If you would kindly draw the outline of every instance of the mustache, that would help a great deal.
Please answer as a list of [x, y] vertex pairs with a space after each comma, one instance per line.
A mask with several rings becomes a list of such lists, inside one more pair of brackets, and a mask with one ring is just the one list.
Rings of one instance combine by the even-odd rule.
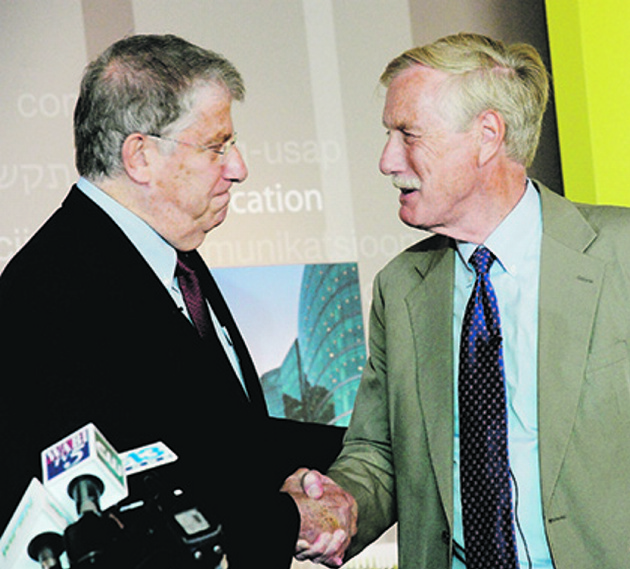
[[419, 190], [421, 187], [421, 180], [416, 177], [408, 177], [397, 175], [393, 175], [391, 180], [394, 187], [398, 189], [409, 190]]

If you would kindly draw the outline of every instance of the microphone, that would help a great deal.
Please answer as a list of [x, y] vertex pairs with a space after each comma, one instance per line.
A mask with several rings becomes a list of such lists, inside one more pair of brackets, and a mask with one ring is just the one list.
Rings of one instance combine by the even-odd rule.
[[[72, 517], [49, 495], [39, 480], [33, 478], [5, 530], [0, 540], [0, 566], [4, 569], [34, 569], [36, 565], [27, 551], [30, 541], [40, 534], [55, 535], [60, 539], [67, 525], [72, 522]], [[54, 537], [50, 543], [40, 542], [41, 548], [35, 547], [32, 553], [36, 554], [35, 550], [39, 548], [43, 554], [48, 546], [53, 547]], [[50, 564], [51, 568], [56, 566]]]
[[[146, 471], [177, 461], [177, 455], [161, 441], [118, 454], [94, 425], [90, 423], [41, 452], [44, 484], [33, 479], [0, 540], [0, 569], [34, 569], [37, 564], [44, 569], [138, 569], [150, 566], [156, 569], [188, 569], [217, 568], [223, 556], [223, 529], [218, 520], [208, 517], [192, 495], [188, 495], [175, 479], [182, 473], [181, 469]], [[136, 480], [131, 485], [131, 497], [127, 483], [127, 475]]]
[[71, 517], [74, 512], [81, 515], [78, 504], [69, 491], [69, 485], [74, 479], [84, 476], [97, 477], [102, 483], [104, 488], [100, 497], [100, 506], [104, 510], [126, 498], [129, 492], [122, 459], [93, 423], [90, 423], [49, 447], [41, 453], [41, 459], [43, 474], [43, 485], [50, 494]]
[[62, 569], [61, 558], [65, 548], [63, 537], [59, 534], [54, 532], [45, 532], [36, 536], [28, 545], [27, 552], [30, 558], [34, 561], [39, 562], [40, 566], [45, 569]]

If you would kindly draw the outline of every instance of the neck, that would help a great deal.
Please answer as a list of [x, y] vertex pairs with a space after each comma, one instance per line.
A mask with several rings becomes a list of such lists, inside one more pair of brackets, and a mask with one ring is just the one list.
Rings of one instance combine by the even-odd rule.
[[527, 178], [525, 169], [521, 164], [511, 163], [500, 170], [494, 172], [483, 180], [474, 196], [468, 215], [455, 227], [437, 231], [457, 240], [479, 244], [486, 240], [517, 205], [525, 193]]

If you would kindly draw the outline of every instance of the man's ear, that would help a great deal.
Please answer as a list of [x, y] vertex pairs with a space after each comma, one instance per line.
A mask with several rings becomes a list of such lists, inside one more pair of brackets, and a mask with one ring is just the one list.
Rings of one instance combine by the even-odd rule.
[[476, 120], [476, 124], [479, 135], [479, 165], [483, 166], [496, 156], [503, 147], [505, 136], [506, 126], [503, 118], [499, 112], [492, 110], [486, 110], [479, 115]]
[[149, 154], [147, 146], [147, 137], [140, 133], [132, 133], [127, 137], [123, 143], [121, 154], [124, 168], [127, 174], [135, 183], [142, 184], [146, 184], [151, 179], [150, 163]]

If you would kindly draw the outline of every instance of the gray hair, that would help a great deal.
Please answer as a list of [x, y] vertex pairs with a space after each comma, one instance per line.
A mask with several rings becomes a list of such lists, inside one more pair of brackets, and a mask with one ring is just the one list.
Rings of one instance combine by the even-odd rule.
[[79, 97], [74, 112], [74, 129], [77, 169], [80, 175], [96, 180], [117, 175], [123, 171], [121, 150], [124, 141], [131, 133], [159, 134], [191, 112], [198, 86], [213, 83], [224, 86], [234, 100], [243, 101], [245, 90], [241, 75], [227, 59], [217, 53], [201, 48], [173, 35], [136, 35], [117, 41], [87, 66], [82, 80]]
[[500, 41], [472, 33], [462, 33], [442, 38], [426, 46], [410, 49], [391, 61], [381, 76], [381, 83], [387, 88], [396, 76], [413, 65], [422, 65], [449, 73], [452, 77], [445, 82], [445, 106], [455, 127], [465, 131], [479, 114], [486, 110], [494, 110], [501, 114], [506, 126], [505, 143], [508, 157], [528, 167], [533, 160], [539, 141], [543, 115], [547, 104], [549, 91], [549, 76], [535, 47], [525, 44], [507, 45]]

